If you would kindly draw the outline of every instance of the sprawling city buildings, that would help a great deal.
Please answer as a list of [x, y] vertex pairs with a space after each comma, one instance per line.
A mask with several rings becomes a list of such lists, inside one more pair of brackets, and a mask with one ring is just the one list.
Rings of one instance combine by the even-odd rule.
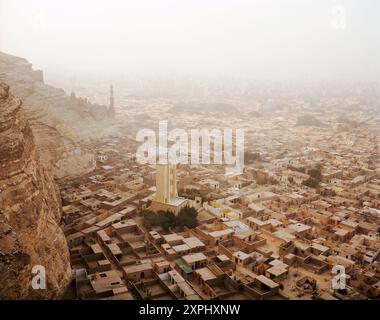
[[[247, 129], [245, 166], [243, 172], [233, 174], [223, 165], [141, 165], [136, 161], [135, 152], [137, 144], [127, 137], [109, 137], [88, 146], [97, 153], [95, 170], [74, 180], [59, 180], [63, 207], [64, 232], [69, 246], [73, 280], [66, 297], [85, 299], [176, 299], [184, 300], [237, 299], [375, 299], [380, 297], [380, 223], [380, 182], [378, 156], [378, 136], [375, 131], [376, 121], [368, 119], [365, 125], [352, 129], [337, 121], [334, 113], [325, 116], [325, 122], [331, 124], [330, 129], [298, 124], [303, 120], [285, 108], [270, 115], [237, 117], [233, 119], [234, 126]], [[193, 207], [197, 212], [198, 225], [193, 228], [175, 226], [167, 228], [146, 223], [146, 215], [168, 210], [177, 216], [183, 207]], [[184, 127], [199, 123], [211, 126], [226, 126], [232, 119], [218, 116], [201, 119], [196, 114], [178, 119]], [[154, 108], [149, 115], [154, 118]]]

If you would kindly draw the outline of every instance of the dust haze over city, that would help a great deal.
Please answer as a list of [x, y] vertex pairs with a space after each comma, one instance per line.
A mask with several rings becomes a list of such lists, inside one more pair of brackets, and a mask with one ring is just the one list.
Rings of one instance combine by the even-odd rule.
[[[380, 37], [379, 2], [375, 0], [199, 1], [142, 0], [138, 1], [95, 1], [0, 0], [0, 299], [213, 300], [374, 300], [380, 298], [380, 186], [379, 140], [380, 116]], [[156, 314], [147, 306], [144, 314]]]
[[260, 81], [321, 80], [378, 80], [379, 68], [376, 59], [380, 52], [378, 40], [380, 27], [377, 15], [380, 5], [374, 0], [356, 1], [249, 1], [245, 0], [231, 1], [189, 1], [185, 3], [170, 0], [156, 1], [151, 0], [135, 1], [83, 1], [54, 2], [48, 1], [7, 1], [1, 0], [1, 46], [4, 51], [12, 52], [32, 60], [35, 66], [44, 70], [47, 76], [86, 79], [96, 76], [101, 77], [169, 76], [190, 77], [246, 77]]

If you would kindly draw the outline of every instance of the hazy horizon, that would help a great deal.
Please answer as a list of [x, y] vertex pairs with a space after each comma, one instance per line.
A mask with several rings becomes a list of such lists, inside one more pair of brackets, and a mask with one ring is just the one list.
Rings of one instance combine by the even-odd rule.
[[301, 80], [310, 81], [339, 80], [378, 81], [380, 72], [378, 60], [380, 53], [380, 20], [376, 19], [380, 8], [380, 4], [377, 0], [313, 1], [309, 0], [259, 1], [240, 0], [230, 1], [195, 0], [190, 2], [167, 0], [113, 1], [82, 1], [12, 0], [0, 0], [0, 51], [26, 58], [37, 68], [42, 69], [50, 77], [62, 76], [80, 78], [133, 75], [138, 76], [186, 75], [190, 77], [247, 77], [258, 80], [285, 81]]

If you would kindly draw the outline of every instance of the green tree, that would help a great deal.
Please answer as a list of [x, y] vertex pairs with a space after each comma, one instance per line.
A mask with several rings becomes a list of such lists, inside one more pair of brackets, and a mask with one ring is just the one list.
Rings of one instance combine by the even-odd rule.
[[154, 225], [157, 225], [157, 215], [152, 211], [148, 210], [144, 210], [142, 213], [143, 221], [145, 226], [150, 227]]
[[163, 228], [163, 229], [167, 230], [170, 228], [175, 226], [176, 218], [173, 212], [167, 211], [158, 211], [157, 216], [157, 224]]
[[182, 208], [178, 214], [176, 218], [176, 225], [179, 226], [183, 227], [185, 226], [189, 228], [195, 228], [198, 224], [197, 216], [198, 214], [197, 210], [195, 208], [186, 206], [187, 207]]
[[159, 211], [155, 213], [149, 210], [146, 210], [142, 213], [144, 225], [148, 227], [155, 226], [160, 226], [165, 230], [169, 230], [169, 228], [177, 227], [183, 227], [194, 228], [198, 225], [197, 214], [197, 210], [192, 207], [188, 207], [188, 206], [181, 209], [176, 217], [173, 212], [169, 211]]

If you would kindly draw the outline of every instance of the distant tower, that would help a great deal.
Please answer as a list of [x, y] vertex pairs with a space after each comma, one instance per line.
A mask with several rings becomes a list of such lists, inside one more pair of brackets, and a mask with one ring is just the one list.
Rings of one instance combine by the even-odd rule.
[[110, 89], [110, 98], [109, 113], [110, 117], [114, 117], [115, 114], [114, 101], [113, 84], [112, 86], [111, 84]]
[[70, 99], [71, 105], [75, 105], [76, 101], [76, 95], [74, 91], [72, 91], [70, 97]]

